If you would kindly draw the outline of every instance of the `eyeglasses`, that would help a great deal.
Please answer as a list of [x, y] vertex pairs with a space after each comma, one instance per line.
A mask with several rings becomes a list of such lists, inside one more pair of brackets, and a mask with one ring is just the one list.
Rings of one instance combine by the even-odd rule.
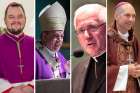
[[77, 31], [76, 32], [77, 35], [84, 35], [85, 31], [92, 32], [96, 32], [104, 26], [107, 24], [105, 23], [103, 23], [97, 26], [93, 25], [89, 25], [85, 30], [85, 28], [81, 28]]

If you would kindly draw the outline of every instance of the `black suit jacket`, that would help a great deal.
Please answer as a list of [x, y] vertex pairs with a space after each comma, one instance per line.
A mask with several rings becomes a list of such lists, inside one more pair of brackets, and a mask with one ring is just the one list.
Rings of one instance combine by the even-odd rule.
[[[92, 61], [91, 62], [91, 58], [90, 60], [83, 62], [79, 63], [73, 71], [72, 76], [72, 93], [87, 93], [87, 92], [84, 91], [85, 87], [85, 85], [89, 85], [85, 82], [87, 82], [87, 76], [90, 76], [86, 74], [91, 70], [89, 68]], [[99, 68], [98, 66], [96, 67], [101, 69], [99, 70], [102, 72], [99, 72], [100, 76], [98, 77], [97, 82], [95, 80], [96, 84], [94, 85], [94, 89], [93, 87], [92, 91], [88, 92], [89, 93], [106, 93], [106, 54], [105, 56], [98, 60], [99, 61], [105, 61], [103, 62], [99, 62]], [[94, 62], [93, 62], [94, 64], [96, 63]]]

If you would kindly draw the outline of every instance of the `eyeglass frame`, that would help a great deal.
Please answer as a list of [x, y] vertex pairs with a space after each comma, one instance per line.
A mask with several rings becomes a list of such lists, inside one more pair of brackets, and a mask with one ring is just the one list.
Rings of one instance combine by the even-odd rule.
[[103, 23], [97, 26], [93, 26], [95, 27], [90, 29], [94, 30], [93, 29], [95, 30], [93, 31], [87, 29], [80, 31], [76, 31], [76, 35], [84, 35], [85, 31], [94, 32], [96, 32], [105, 25], [107, 24], [105, 23]]

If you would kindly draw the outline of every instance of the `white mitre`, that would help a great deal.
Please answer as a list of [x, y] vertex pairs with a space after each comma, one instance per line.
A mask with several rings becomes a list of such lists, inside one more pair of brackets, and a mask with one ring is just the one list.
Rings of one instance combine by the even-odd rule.
[[49, 31], [56, 30], [60, 30], [64, 31], [67, 18], [66, 17], [65, 11], [63, 7], [56, 1], [54, 4], [50, 5], [48, 5], [44, 8], [42, 10], [39, 15], [40, 24], [41, 28], [41, 31]]

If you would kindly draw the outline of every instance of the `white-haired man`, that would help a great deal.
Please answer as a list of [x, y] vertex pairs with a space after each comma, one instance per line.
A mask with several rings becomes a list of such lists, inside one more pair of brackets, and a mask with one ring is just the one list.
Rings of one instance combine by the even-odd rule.
[[72, 77], [72, 93], [105, 93], [106, 91], [106, 15], [106, 8], [103, 6], [99, 4], [87, 4], [82, 6], [75, 11], [74, 21], [74, 25], [77, 36], [78, 39], [81, 46], [86, 53], [90, 56], [90, 60], [83, 62], [82, 62], [73, 70]]

